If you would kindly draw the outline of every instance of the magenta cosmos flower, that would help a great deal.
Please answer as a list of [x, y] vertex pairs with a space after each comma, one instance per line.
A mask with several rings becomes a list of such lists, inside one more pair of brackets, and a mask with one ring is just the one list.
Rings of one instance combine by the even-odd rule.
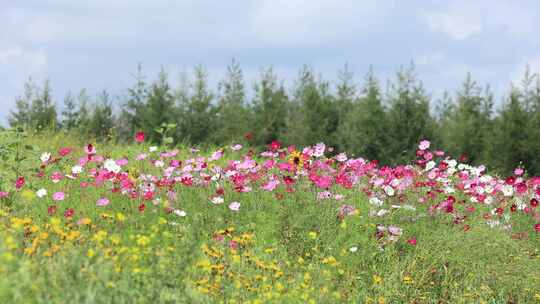
[[145, 133], [141, 131], [139, 132], [137, 132], [135, 136], [135, 141], [139, 143], [140, 143], [144, 142], [145, 138]]

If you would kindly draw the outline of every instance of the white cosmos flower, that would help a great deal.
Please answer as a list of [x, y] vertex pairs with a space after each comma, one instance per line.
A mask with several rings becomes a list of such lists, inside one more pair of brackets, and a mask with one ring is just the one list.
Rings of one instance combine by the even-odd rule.
[[369, 203], [372, 205], [379, 207], [383, 205], [383, 201], [376, 197], [373, 197], [369, 199]]
[[387, 184], [384, 188], [385, 193], [389, 196], [393, 196], [395, 192], [393, 187], [392, 187], [388, 185]]
[[510, 185], [504, 185], [501, 189], [502, 193], [503, 191], [504, 196], [506, 196], [508, 197], [513, 195], [514, 190], [512, 186]]
[[184, 217], [188, 214], [185, 211], [176, 209], [175, 211], [174, 209], [174, 214], [177, 214], [175, 215], [182, 217]]
[[43, 163], [45, 163], [49, 161], [51, 157], [51, 153], [47, 152], [45, 152], [41, 154], [40, 159]]
[[149, 151], [152, 152], [153, 152], [157, 151], [157, 147], [155, 146], [151, 146], [150, 148], [149, 146]]
[[436, 163], [433, 161], [429, 161], [426, 165], [425, 171], [429, 171], [435, 167]]
[[353, 253], [357, 252], [358, 251], [358, 247], [356, 246], [352, 246], [354, 247], [349, 248], [349, 251]]
[[214, 204], [221, 204], [225, 201], [224, 200], [221, 196], [216, 196], [212, 198], [211, 197], [211, 202]]
[[47, 195], [47, 193], [46, 189], [42, 188], [36, 191], [36, 193], [37, 197], [41, 198]]
[[111, 159], [107, 159], [104, 163], [104, 167], [109, 171], [114, 173], [118, 173], [121, 171], [121, 167], [118, 165], [117, 165], [115, 161]]
[[76, 166], [73, 166], [71, 170], [72, 174], [79, 174], [83, 171], [83, 167], [79, 165], [74, 165]]

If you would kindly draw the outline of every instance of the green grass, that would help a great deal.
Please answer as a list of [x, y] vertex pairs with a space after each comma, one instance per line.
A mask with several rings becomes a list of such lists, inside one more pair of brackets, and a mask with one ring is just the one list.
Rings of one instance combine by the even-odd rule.
[[[385, 218], [370, 217], [366, 196], [359, 190], [345, 191], [346, 199], [342, 202], [332, 200], [318, 201], [314, 189], [307, 185], [300, 185], [298, 191], [278, 200], [273, 193], [263, 192], [239, 194], [226, 187], [225, 204], [214, 206], [208, 200], [214, 189], [177, 187], [179, 201], [176, 206], [187, 212], [186, 218], [164, 212], [163, 207], [148, 204], [144, 214], [137, 211], [138, 204], [119, 195], [111, 196], [111, 205], [97, 208], [94, 201], [108, 192], [102, 189], [82, 189], [64, 180], [58, 184], [31, 181], [31, 187], [45, 187], [50, 193], [62, 189], [69, 197], [58, 204], [59, 213], [52, 217], [47, 215], [47, 207], [53, 202], [19, 194], [12, 204], [1, 203], [0, 220], [0, 303], [341, 303], [536, 303], [540, 301], [540, 238], [532, 232], [522, 240], [513, 239], [510, 232], [488, 227], [481, 219], [470, 221], [471, 229], [464, 232], [461, 226], [453, 225], [451, 217], [439, 216], [414, 218], [420, 212], [401, 210]], [[374, 236], [377, 224], [397, 225], [405, 231], [399, 241], [384, 245]], [[61, 137], [39, 138], [33, 137], [27, 140], [34, 146], [51, 151], [63, 145], [81, 146], [75, 140]], [[139, 146], [98, 145], [98, 152], [113, 157], [134, 156]], [[337, 218], [338, 209], [343, 202], [359, 208], [358, 214], [347, 217], [342, 221]], [[77, 210], [73, 220], [64, 219], [61, 212], [68, 207]], [[240, 201], [240, 212], [233, 212], [226, 207], [230, 201]], [[419, 241], [416, 246], [409, 245], [406, 240], [413, 237]], [[231, 240], [236, 242], [238, 249], [228, 248]], [[90, 219], [91, 223], [75, 223], [82, 218]], [[217, 235], [222, 235], [223, 241], [213, 240]]]

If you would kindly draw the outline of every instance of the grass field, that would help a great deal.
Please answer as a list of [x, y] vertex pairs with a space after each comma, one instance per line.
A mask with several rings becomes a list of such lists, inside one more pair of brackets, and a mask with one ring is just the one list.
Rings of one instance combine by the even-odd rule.
[[0, 303], [540, 303], [540, 214], [537, 206], [540, 195], [540, 178], [530, 177], [518, 168], [511, 178], [489, 176], [483, 168], [460, 164], [423, 142], [410, 166], [380, 167], [374, 162], [332, 153], [322, 144], [307, 148], [281, 147], [276, 141], [262, 154], [240, 145], [199, 151], [184, 147], [150, 147], [139, 134], [138, 141], [128, 145], [101, 144], [89, 145], [68, 136], [31, 136], [15, 142], [3, 153], [11, 153], [2, 164], [5, 173], [0, 197]]

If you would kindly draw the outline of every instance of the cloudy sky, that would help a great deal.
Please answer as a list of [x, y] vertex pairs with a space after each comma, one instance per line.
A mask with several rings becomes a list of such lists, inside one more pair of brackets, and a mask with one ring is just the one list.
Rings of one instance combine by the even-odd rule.
[[291, 82], [301, 64], [309, 64], [328, 79], [335, 79], [337, 70], [347, 61], [359, 82], [371, 64], [378, 76], [384, 81], [402, 65], [414, 61], [419, 75], [430, 92], [436, 96], [445, 89], [456, 89], [469, 71], [479, 83], [490, 83], [496, 93], [502, 94], [512, 81], [518, 81], [528, 63], [534, 71], [540, 71], [540, 40], [536, 31], [540, 26], [540, 2], [534, 0], [517, 2], [493, 0], [459, 1], [428, 1], [340, 0], [245, 0], [227, 1], [185, 0], [94, 0], [84, 1], [62, 0], [0, 0], [0, 122], [4, 123], [16, 96], [21, 94], [24, 82], [30, 75], [39, 82], [48, 77], [51, 81], [54, 95], [59, 103], [68, 89], [76, 91], [86, 87], [93, 95], [104, 88], [116, 95], [121, 95], [133, 80], [130, 75], [141, 61], [145, 75], [152, 77], [163, 66], [173, 77], [199, 63], [205, 65], [214, 84], [223, 76], [226, 66], [234, 56], [240, 62], [249, 83], [253, 81], [262, 67], [272, 65], [280, 76]]

